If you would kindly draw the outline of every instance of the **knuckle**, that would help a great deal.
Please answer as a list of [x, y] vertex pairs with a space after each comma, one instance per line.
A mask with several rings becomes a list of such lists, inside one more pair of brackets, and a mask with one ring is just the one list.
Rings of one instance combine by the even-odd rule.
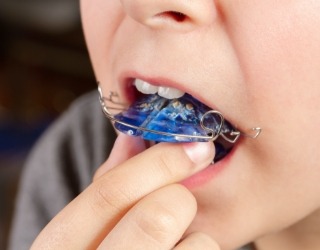
[[106, 213], [106, 211], [108, 211], [121, 212], [126, 204], [130, 203], [130, 197], [126, 194], [124, 190], [122, 190], [123, 186], [116, 185], [114, 182], [111, 182], [107, 180], [100, 181], [100, 180], [95, 183], [95, 185], [93, 189], [93, 193], [91, 202], [91, 206], [95, 212], [100, 213]]
[[158, 204], [153, 206], [149, 207], [148, 212], [141, 210], [136, 221], [137, 226], [143, 233], [143, 234], [150, 238], [157, 243], [162, 244], [168, 242], [170, 238], [174, 229], [179, 228], [179, 222], [176, 216], [170, 211], [161, 205]]
[[117, 202], [116, 196], [114, 194], [109, 188], [109, 185], [101, 183], [100, 183], [94, 188], [93, 195], [92, 208], [97, 212], [105, 210], [114, 210], [119, 211], [120, 209], [119, 205]]
[[174, 249], [177, 250], [191, 250], [195, 249], [208, 250], [220, 250], [220, 248], [217, 243], [217, 242], [213, 240], [210, 236], [204, 233], [200, 232], [195, 232], [190, 234], [179, 243]]
[[158, 170], [159, 168], [161, 175], [162, 175], [166, 178], [170, 178], [170, 177], [174, 176], [174, 164], [171, 159], [170, 161], [170, 157], [169, 157], [164, 153], [166, 152], [160, 152], [162, 153], [158, 156], [158, 160], [154, 162], [155, 165]]
[[195, 233], [195, 238], [197, 238], [198, 242], [201, 242], [202, 246], [202, 248], [200, 249], [206, 250], [204, 249], [216, 250], [220, 250], [220, 248], [216, 242], [208, 235], [204, 233], [198, 232], [199, 233]]
[[[154, 161], [155, 166], [165, 178], [170, 178], [177, 175], [177, 171], [184, 171], [187, 169], [191, 168], [191, 164], [189, 161], [185, 160], [185, 157], [183, 157], [183, 154], [179, 154], [179, 151], [173, 154], [173, 153], [171, 148], [165, 148], [161, 150], [157, 156], [157, 160]], [[185, 166], [183, 167], [185, 168], [178, 167], [181, 165]]]

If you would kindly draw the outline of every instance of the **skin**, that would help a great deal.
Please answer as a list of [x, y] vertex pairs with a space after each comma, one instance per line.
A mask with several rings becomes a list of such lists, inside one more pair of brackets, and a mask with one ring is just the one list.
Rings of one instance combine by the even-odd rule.
[[[100, 246], [107, 249], [126, 249], [141, 244], [147, 249], [170, 249], [183, 237], [187, 236], [176, 249], [235, 249], [249, 242], [253, 242], [258, 250], [271, 249], [320, 249], [320, 155], [318, 151], [320, 143], [320, 111], [317, 105], [320, 99], [320, 2], [316, 0], [268, 0], [228, 1], [136, 0], [81, 0], [81, 6], [84, 30], [96, 77], [106, 95], [111, 91], [119, 92], [121, 99], [127, 101], [118, 79], [127, 73], [137, 72], [147, 78], [162, 79], [164, 85], [171, 85], [191, 94], [208, 105], [222, 112], [228, 120], [244, 131], [256, 126], [262, 127], [263, 131], [257, 140], [243, 137], [229, 162], [216, 176], [202, 185], [188, 189], [176, 183], [193, 174], [195, 170], [205, 167], [213, 153], [212, 145], [206, 144], [206, 160], [201, 160], [201, 150], [197, 150], [197, 144], [182, 145], [159, 144], [147, 150], [140, 139], [121, 136], [118, 141], [110, 158], [98, 171], [92, 185], [56, 217], [43, 231], [34, 244], [34, 249], [41, 248], [45, 243], [51, 250], [63, 245], [71, 248]], [[172, 11], [184, 13], [186, 19], [178, 22]], [[190, 160], [184, 152], [189, 152], [197, 161]], [[151, 172], [150, 166], [161, 178]], [[142, 209], [147, 216], [141, 216]]]

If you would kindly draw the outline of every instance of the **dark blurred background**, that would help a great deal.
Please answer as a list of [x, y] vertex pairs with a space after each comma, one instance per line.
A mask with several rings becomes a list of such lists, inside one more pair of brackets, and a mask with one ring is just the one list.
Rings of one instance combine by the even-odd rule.
[[92, 71], [87, 53], [81, 28], [78, 0], [0, 0], [0, 29], [1, 33], [0, 44], [0, 203], [0, 249], [6, 249], [7, 241], [19, 178], [26, 157], [31, 147], [44, 130], [64, 111], [75, 98], [84, 93], [96, 88]]

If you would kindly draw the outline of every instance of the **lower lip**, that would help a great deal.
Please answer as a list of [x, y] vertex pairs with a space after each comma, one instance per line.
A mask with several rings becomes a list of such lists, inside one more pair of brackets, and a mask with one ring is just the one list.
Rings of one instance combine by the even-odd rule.
[[185, 186], [189, 189], [194, 189], [202, 186], [211, 181], [216, 177], [218, 176], [218, 174], [222, 172], [222, 170], [228, 166], [230, 161], [234, 154], [239, 143], [233, 147], [233, 149], [228, 154], [228, 155], [221, 160], [216, 163], [209, 165], [208, 167], [201, 171], [193, 175], [182, 181], [181, 180], [181, 184]]

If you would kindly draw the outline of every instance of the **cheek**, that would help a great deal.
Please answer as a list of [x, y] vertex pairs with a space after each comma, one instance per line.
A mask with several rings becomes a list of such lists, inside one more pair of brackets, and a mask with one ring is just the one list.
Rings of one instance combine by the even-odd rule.
[[[292, 222], [306, 213], [311, 211], [320, 204], [319, 194], [320, 190], [320, 156], [318, 152], [320, 145], [320, 111], [319, 107], [320, 93], [320, 1], [298, 1], [274, 0], [266, 1], [250, 0], [245, 2], [233, 1], [231, 6], [223, 6], [229, 34], [238, 57], [245, 80], [244, 86], [257, 122], [263, 129], [263, 133], [259, 139], [262, 143], [257, 148], [257, 156], [251, 156], [259, 162], [252, 177], [260, 180], [255, 190], [262, 187], [261, 196], [272, 203], [276, 196], [281, 202], [277, 202], [278, 211], [282, 211], [286, 220], [283, 224]], [[295, 204], [297, 200], [302, 202], [290, 209], [287, 204]], [[267, 198], [263, 188], [273, 195]], [[271, 212], [276, 211], [270, 207]], [[268, 182], [274, 185], [268, 186]]]
[[[320, 1], [297, 1], [279, 0], [261, 1], [251, 0], [244, 3], [235, 3], [231, 6], [225, 6], [226, 12], [227, 28], [234, 45], [245, 79], [245, 88], [257, 118], [266, 131], [270, 130], [284, 141], [289, 141], [295, 136], [300, 142], [307, 137], [320, 137], [320, 133], [317, 128], [320, 124], [320, 112], [317, 108], [320, 98], [320, 14]], [[306, 118], [312, 118], [312, 122]]]
[[109, 57], [115, 34], [122, 20], [123, 16], [122, 7], [120, 1], [113, 1], [97, 0], [93, 1], [89, 0], [81, 0], [81, 15], [83, 28], [86, 41], [93, 68], [97, 79], [102, 82], [110, 82], [105, 79], [105, 73], [107, 65], [107, 58]]
[[290, 1], [280, 0], [278, 4], [273, 1], [264, 1], [257, 3], [257, 1], [252, 0], [245, 4], [240, 3], [230, 6], [226, 6], [225, 16], [228, 32], [232, 41], [247, 81], [256, 89], [267, 90], [269, 86], [273, 86], [281, 90], [288, 87], [288, 83], [296, 83], [300, 86], [305, 85], [305, 82], [310, 80], [319, 79], [320, 51], [320, 15], [318, 14], [320, 10], [320, 2], [305, 6], [304, 1]]

